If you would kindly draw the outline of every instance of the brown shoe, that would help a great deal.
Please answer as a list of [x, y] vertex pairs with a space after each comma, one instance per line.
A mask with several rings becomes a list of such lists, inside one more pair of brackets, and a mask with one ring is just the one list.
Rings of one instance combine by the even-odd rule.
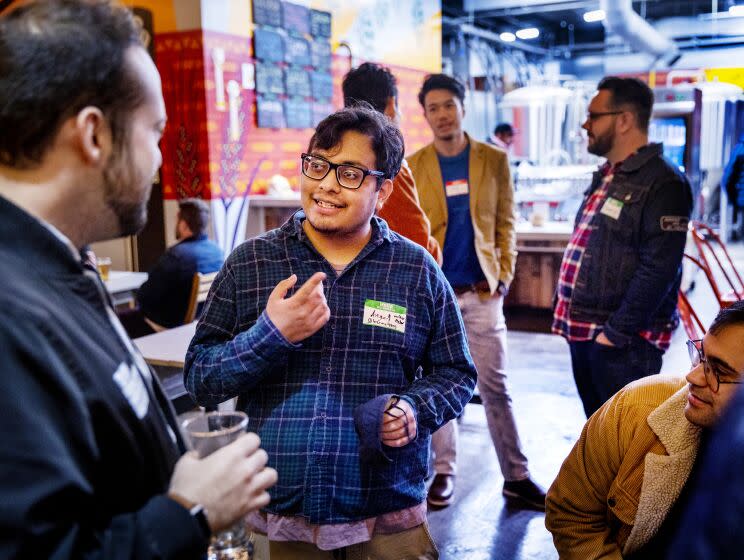
[[448, 474], [436, 474], [430, 487], [428, 493], [427, 500], [430, 505], [437, 507], [446, 507], [452, 502], [455, 484], [455, 476]]

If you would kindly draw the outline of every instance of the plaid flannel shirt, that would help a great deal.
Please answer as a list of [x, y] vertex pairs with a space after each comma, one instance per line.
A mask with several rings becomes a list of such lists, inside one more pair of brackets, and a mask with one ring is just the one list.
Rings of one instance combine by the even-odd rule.
[[[245, 242], [232, 253], [214, 282], [186, 358], [185, 386], [199, 404], [211, 405], [238, 395], [238, 408], [249, 414], [249, 430], [259, 433], [271, 465], [279, 471], [279, 482], [270, 491], [272, 501], [265, 511], [282, 515], [301, 515], [313, 524], [345, 523], [411, 507], [424, 501], [431, 432], [460, 414], [473, 393], [476, 375], [455, 296], [434, 260], [420, 247], [390, 231], [385, 222], [373, 216], [371, 241], [338, 277], [328, 262], [315, 250], [302, 229], [304, 214], [301, 210], [280, 228]], [[288, 343], [264, 312], [268, 296], [279, 281], [297, 273], [297, 289], [317, 270], [328, 274], [323, 286], [332, 317], [322, 329], [298, 344]], [[398, 394], [413, 406], [419, 430], [416, 440], [401, 448], [383, 447], [384, 455], [377, 463], [361, 459], [354, 415], [356, 408], [383, 394]], [[363, 313], [368, 299], [406, 308], [405, 332], [363, 324]]]
[[[569, 341], [573, 342], [593, 340], [601, 329], [601, 325], [595, 323], [572, 320], [569, 311], [571, 298], [575, 285], [582, 257], [593, 228], [591, 224], [595, 215], [607, 198], [608, 186], [614, 177], [614, 171], [624, 162], [620, 162], [612, 166], [606, 162], [601, 169], [604, 174], [602, 183], [590, 196], [578, 221], [564, 254], [560, 269], [557, 290], [557, 296], [552, 327], [552, 332], [563, 336]], [[662, 351], [666, 351], [669, 347], [673, 330], [668, 328], [660, 330], [643, 330], [637, 334]]]

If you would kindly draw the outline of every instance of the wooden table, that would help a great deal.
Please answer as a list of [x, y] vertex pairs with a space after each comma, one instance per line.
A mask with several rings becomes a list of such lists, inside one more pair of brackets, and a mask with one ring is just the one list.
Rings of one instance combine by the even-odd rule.
[[179, 414], [193, 409], [197, 406], [188, 394], [183, 383], [183, 369], [187, 350], [190, 342], [194, 335], [197, 321], [182, 326], [134, 339], [134, 342], [146, 361], [153, 369], [159, 377], [168, 396]]
[[136, 345], [147, 362], [153, 366], [170, 367], [183, 369], [186, 354], [189, 344], [195, 333], [197, 320], [188, 324], [166, 330], [134, 339]]
[[120, 305], [134, 303], [136, 292], [140, 287], [148, 278], [148, 274], [144, 272], [119, 271], [113, 270], [109, 274], [109, 278], [104, 283], [112, 298], [115, 307]]
[[515, 266], [515, 276], [508, 295], [504, 302], [506, 306], [518, 306], [546, 310], [552, 309], [552, 300], [560, 269], [563, 254], [573, 231], [573, 222], [556, 222], [550, 221], [541, 226], [534, 226], [527, 222], [519, 222], [516, 227], [516, 238], [518, 255]]

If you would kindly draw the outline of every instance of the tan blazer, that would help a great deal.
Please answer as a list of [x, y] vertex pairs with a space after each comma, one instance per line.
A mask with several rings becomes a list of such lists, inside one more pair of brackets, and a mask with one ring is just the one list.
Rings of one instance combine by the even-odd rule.
[[688, 389], [684, 378], [655, 375], [643, 378], [628, 385], [606, 402], [587, 422], [578, 441], [564, 462], [547, 495], [546, 506], [546, 526], [551, 533], [561, 560], [617, 560], [640, 549], [656, 534], [680, 493], [692, 469], [700, 442], [700, 428], [690, 423], [684, 415]]
[[[475, 251], [492, 293], [496, 291], [499, 280], [508, 286], [513, 278], [516, 255], [515, 242], [516, 238], [513, 196], [513, 188], [506, 154], [501, 150], [468, 137], [470, 144], [469, 171], [470, 209], [475, 235]], [[442, 176], [434, 144], [429, 144], [407, 158], [415, 179], [421, 206], [431, 222], [432, 234], [440, 246], [444, 246], [448, 214]]]

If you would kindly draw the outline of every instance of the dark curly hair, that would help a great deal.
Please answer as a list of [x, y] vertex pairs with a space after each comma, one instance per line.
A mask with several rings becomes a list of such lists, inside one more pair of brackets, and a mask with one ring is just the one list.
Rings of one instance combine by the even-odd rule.
[[87, 106], [97, 106], [109, 121], [115, 146], [124, 146], [128, 129], [126, 123], [129, 113], [143, 102], [141, 84], [127, 67], [125, 55], [128, 48], [142, 44], [138, 27], [130, 10], [107, 0], [39, 0], [22, 5], [0, 19], [0, 131], [0, 164], [18, 168], [30, 168], [39, 164], [56, 136], [62, 123]]
[[327, 117], [319, 123], [309, 143], [308, 152], [318, 149], [329, 150], [339, 145], [344, 134], [349, 131], [354, 131], [369, 137], [375, 154], [376, 169], [384, 173], [384, 178], [378, 178], [378, 189], [384, 179], [393, 179], [400, 170], [404, 154], [404, 141], [401, 132], [389, 119], [366, 103], [361, 103], [352, 107], [348, 107], [334, 113]]
[[345, 106], [351, 106], [362, 101], [369, 103], [376, 110], [384, 114], [389, 98], [394, 98], [397, 103], [398, 93], [396, 79], [389, 69], [374, 63], [365, 62], [358, 67], [348, 72], [342, 81], [342, 88]]

